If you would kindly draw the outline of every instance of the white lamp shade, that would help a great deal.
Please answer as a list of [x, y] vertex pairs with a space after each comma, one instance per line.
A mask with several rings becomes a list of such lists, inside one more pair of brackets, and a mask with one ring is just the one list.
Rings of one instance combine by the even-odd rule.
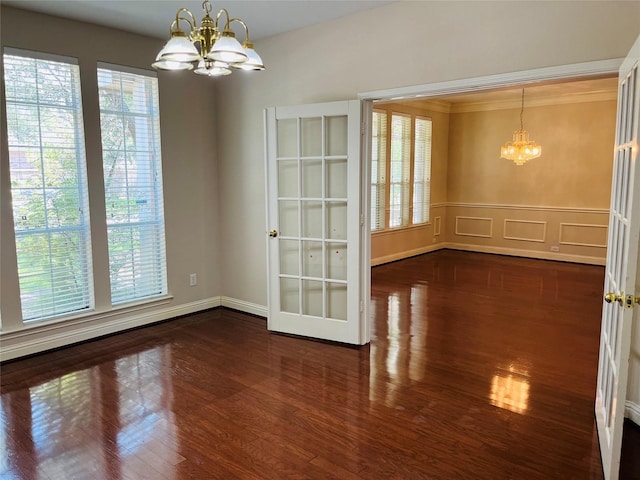
[[187, 62], [192, 62], [200, 59], [201, 57], [197, 49], [187, 37], [183, 36], [173, 36], [159, 53], [156, 59], [157, 61], [166, 60], [164, 61]]
[[204, 59], [199, 62], [197, 67], [193, 72], [200, 75], [211, 76], [221, 76], [228, 75], [232, 73], [227, 64], [223, 62], [211, 61], [205, 61]]
[[233, 64], [233, 67], [245, 70], [265, 70], [265, 67], [261, 58], [256, 51], [252, 48], [245, 46], [244, 51], [248, 58], [245, 62]]
[[191, 70], [193, 67], [192, 63], [186, 62], [181, 62], [169, 60], [159, 60], [152, 64], [152, 68], [163, 70]]
[[242, 46], [234, 37], [225, 35], [223, 34], [213, 45], [210, 52], [208, 53], [207, 57], [211, 59], [224, 62], [228, 64], [232, 64], [241, 63], [247, 61], [248, 57]]

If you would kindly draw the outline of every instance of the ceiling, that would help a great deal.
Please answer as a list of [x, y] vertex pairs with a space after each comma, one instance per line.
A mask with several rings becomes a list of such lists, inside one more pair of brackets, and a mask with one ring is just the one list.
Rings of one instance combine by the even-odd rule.
[[[2, 0], [3, 4], [19, 8], [96, 24], [154, 37], [168, 39], [170, 24], [174, 18], [178, 9], [184, 7], [190, 9], [199, 23], [204, 14], [201, 0], [163, 0], [159, 1], [141, 0], [128, 1], [118, 0]], [[297, 0], [222, 0], [211, 2], [214, 14], [222, 8], [226, 8], [232, 17], [243, 19], [249, 27], [251, 39], [255, 40], [317, 24], [390, 3], [390, 0]]]
[[452, 112], [462, 113], [466, 111], [487, 110], [496, 110], [510, 108], [517, 108], [521, 106], [523, 87], [525, 92], [525, 105], [529, 107], [580, 102], [591, 100], [615, 100], [617, 96], [618, 76], [610, 76], [587, 79], [569, 79], [562, 81], [548, 82], [470, 92], [436, 96], [423, 99], [416, 99], [380, 101], [379, 103], [409, 103], [413, 105], [428, 104], [433, 108], [433, 101], [448, 104]]
[[[7, 0], [1, 0], [3, 4], [19, 8], [91, 23], [168, 40], [170, 24], [179, 8], [189, 8], [199, 22], [203, 15], [202, 0]], [[232, 17], [241, 18], [248, 24], [251, 37], [254, 41], [271, 36], [332, 20], [358, 12], [392, 3], [392, 0], [212, 0], [213, 11], [217, 12], [221, 8], [226, 8]], [[566, 103], [583, 95], [615, 96], [618, 81], [614, 78], [526, 86], [525, 103], [530, 106], [563, 98]], [[453, 106], [490, 104], [495, 108], [507, 108], [520, 103], [522, 87], [513, 87], [479, 92], [442, 96], [436, 98]]]

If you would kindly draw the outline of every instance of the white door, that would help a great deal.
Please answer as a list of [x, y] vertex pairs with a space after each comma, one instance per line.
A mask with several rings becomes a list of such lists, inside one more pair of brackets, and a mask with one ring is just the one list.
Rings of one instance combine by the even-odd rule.
[[638, 160], [638, 153], [640, 98], [640, 79], [638, 70], [640, 58], [640, 36], [620, 68], [619, 79], [618, 108], [607, 254], [605, 284], [605, 302], [603, 306], [596, 402], [596, 419], [603, 467], [606, 480], [617, 479], [619, 469], [630, 350], [631, 330], [635, 298], [640, 292], [635, 292], [640, 231], [640, 166]]
[[360, 165], [360, 105], [357, 101], [287, 107], [274, 107], [266, 110], [266, 145], [268, 264], [268, 330], [352, 344], [364, 344], [361, 326], [363, 321], [360, 267], [360, 250], [363, 237], [359, 173]]

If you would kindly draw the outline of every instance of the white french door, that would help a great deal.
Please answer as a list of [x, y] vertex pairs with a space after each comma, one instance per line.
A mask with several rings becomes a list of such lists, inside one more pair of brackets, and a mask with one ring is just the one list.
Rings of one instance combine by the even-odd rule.
[[[637, 272], [640, 229], [640, 166], [638, 162], [638, 143], [640, 127], [640, 78], [638, 70], [640, 59], [640, 36], [620, 68], [616, 135], [610, 216], [608, 236], [608, 248], [605, 272], [605, 300], [603, 306], [595, 413], [604, 473], [607, 480], [618, 479], [622, 439], [623, 421], [626, 396], [632, 324], [636, 297], [640, 292], [634, 291], [638, 283]], [[636, 304], [636, 312], [640, 306]]]
[[333, 103], [270, 108], [266, 110], [266, 141], [268, 279], [268, 330], [352, 344], [361, 344], [366, 341], [361, 333], [364, 320], [360, 268], [363, 217], [362, 216], [359, 173], [360, 165], [360, 104], [357, 100]]

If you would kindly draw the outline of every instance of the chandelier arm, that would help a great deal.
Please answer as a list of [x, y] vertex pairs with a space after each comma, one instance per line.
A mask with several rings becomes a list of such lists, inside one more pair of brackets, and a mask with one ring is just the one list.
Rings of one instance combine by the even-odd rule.
[[219, 20], [223, 12], [226, 17], [226, 21], [225, 25], [224, 30], [229, 30], [230, 21], [230, 17], [228, 12], [226, 9], [222, 8], [223, 9], [220, 9], [216, 15], [215, 20], [215, 27], [218, 28], [218, 26]]
[[[174, 30], [174, 25], [179, 31], [179, 23], [181, 20], [185, 22], [189, 25], [189, 32], [190, 34], [197, 29], [197, 22], [191, 11], [185, 8], [181, 8], [177, 11], [175, 20], [172, 23], [170, 28], [172, 34]], [[180, 15], [184, 13], [187, 14], [190, 18], [186, 18]]]
[[247, 25], [242, 19], [238, 18], [232, 18], [228, 23], [229, 25], [234, 22], [240, 23], [244, 28], [245, 34], [245, 40], [246, 42], [250, 42], [249, 34], [249, 30]]

